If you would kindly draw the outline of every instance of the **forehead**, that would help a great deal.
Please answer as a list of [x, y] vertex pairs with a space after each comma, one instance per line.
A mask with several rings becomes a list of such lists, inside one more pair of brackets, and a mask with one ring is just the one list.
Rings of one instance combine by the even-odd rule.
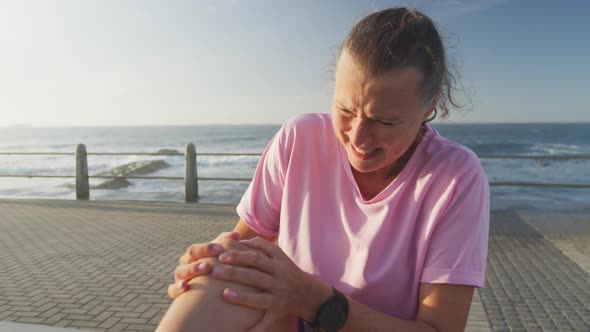
[[419, 90], [419, 86], [422, 76], [418, 69], [411, 67], [396, 68], [376, 77], [367, 75], [348, 52], [343, 52], [339, 59], [336, 70], [335, 79], [335, 97], [339, 103], [349, 103], [356, 107], [371, 106], [377, 107], [383, 109], [413, 109], [420, 103]]

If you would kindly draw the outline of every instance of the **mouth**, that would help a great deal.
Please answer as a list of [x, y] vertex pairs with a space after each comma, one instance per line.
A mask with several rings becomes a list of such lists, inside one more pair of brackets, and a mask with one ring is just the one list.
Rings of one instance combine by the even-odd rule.
[[378, 150], [377, 148], [370, 150], [365, 150], [354, 147], [354, 145], [350, 144], [351, 148], [352, 151], [355, 156], [360, 159], [365, 160], [372, 158], [377, 152]]

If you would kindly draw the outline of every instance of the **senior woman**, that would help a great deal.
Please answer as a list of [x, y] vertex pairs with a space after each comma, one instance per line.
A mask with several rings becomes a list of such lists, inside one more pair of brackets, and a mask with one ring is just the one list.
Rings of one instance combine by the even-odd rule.
[[447, 69], [443, 45], [434, 23], [422, 13], [404, 8], [393, 8], [371, 14], [355, 25], [342, 44], [335, 72], [335, 87], [331, 114], [305, 114], [288, 121], [267, 146], [250, 185], [237, 208], [240, 219], [233, 232], [223, 234], [211, 243], [195, 244], [182, 256], [175, 274], [178, 282], [169, 288], [169, 295], [175, 300], [159, 326], [159, 331], [341, 331], [457, 331], [464, 330], [474, 289], [484, 285], [489, 221], [489, 187], [479, 160], [472, 151], [439, 135], [427, 122], [436, 116], [437, 108], [445, 118], [453, 101], [451, 93], [453, 80]]

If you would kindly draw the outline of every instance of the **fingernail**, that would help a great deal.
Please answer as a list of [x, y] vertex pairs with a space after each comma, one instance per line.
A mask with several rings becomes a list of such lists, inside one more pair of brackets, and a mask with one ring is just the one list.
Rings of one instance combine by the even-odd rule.
[[205, 262], [201, 262], [197, 267], [199, 271], [203, 271], [207, 269], [208, 265], [209, 264]]
[[235, 298], [237, 297], [237, 293], [233, 290], [232, 289], [228, 289], [226, 292], [226, 296], [229, 298]]
[[225, 252], [219, 255], [219, 259], [222, 261], [226, 261], [228, 260], [230, 256], [229, 253]]
[[221, 252], [223, 248], [222, 247], [221, 245], [217, 244], [213, 244], [211, 248], [213, 250], [211, 251], [217, 252]]
[[223, 274], [224, 270], [224, 267], [220, 265], [218, 265], [213, 268], [213, 274], [218, 275], [219, 275]]
[[188, 289], [189, 287], [187, 280], [181, 280], [176, 283], [176, 288], [183, 291]]

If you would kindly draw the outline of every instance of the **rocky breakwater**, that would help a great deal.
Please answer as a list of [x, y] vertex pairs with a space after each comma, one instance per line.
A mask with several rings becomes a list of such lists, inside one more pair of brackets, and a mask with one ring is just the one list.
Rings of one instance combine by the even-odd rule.
[[[145, 175], [151, 174], [163, 169], [170, 167], [170, 165], [164, 160], [158, 159], [160, 160], [151, 160], [137, 161], [117, 166], [109, 170], [97, 173], [93, 176], [114, 176], [118, 178], [111, 179], [97, 185], [91, 187], [91, 189], [106, 189], [115, 190], [130, 186], [132, 184], [126, 177]], [[169, 149], [162, 149], [157, 152], [158, 155], [176, 155], [180, 154], [177, 150]]]

